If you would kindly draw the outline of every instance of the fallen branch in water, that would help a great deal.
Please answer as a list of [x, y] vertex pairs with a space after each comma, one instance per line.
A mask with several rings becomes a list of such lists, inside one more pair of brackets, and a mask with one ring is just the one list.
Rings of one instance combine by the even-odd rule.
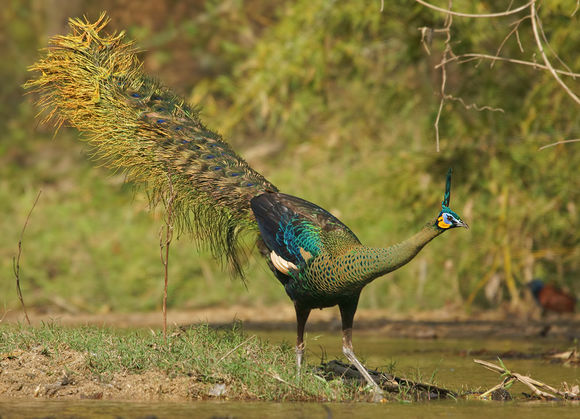
[[483, 393], [479, 397], [484, 399], [488, 398], [491, 393], [497, 390], [508, 388], [516, 381], [521, 383], [530, 388], [537, 397], [544, 400], [554, 400], [560, 397], [569, 400], [580, 400], [577, 387], [570, 390], [560, 391], [544, 383], [527, 376], [522, 375], [518, 373], [512, 372], [506, 368], [502, 361], [498, 358], [501, 365], [497, 365], [483, 360], [474, 359], [474, 362], [492, 371], [499, 373], [504, 378], [502, 383]]
[[[449, 398], [454, 399], [458, 397], [456, 393], [450, 390], [427, 383], [417, 382], [377, 371], [368, 369], [368, 372], [381, 388], [389, 392], [410, 391], [415, 395], [416, 399], [445, 399]], [[337, 360], [333, 360], [322, 364], [319, 368], [321, 373], [328, 379], [329, 377], [333, 378], [337, 377], [345, 379], [356, 380], [364, 383], [365, 379], [355, 367]]]

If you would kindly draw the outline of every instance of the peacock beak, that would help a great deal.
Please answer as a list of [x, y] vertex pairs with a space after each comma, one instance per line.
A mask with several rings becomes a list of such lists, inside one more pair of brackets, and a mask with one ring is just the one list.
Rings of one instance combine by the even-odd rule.
[[468, 231], [469, 229], [469, 228], [468, 224], [460, 220], [455, 224], [455, 227], [463, 227], [467, 229]]

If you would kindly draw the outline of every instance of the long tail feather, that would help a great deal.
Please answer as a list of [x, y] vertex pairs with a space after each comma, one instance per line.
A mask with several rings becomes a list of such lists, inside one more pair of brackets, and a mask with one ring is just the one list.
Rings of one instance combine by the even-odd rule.
[[241, 273], [239, 255], [239, 233], [247, 229], [258, 231], [250, 209], [251, 198], [265, 191], [277, 191], [276, 187], [255, 171], [217, 134], [207, 129], [200, 120], [196, 111], [169, 90], [144, 74], [132, 43], [124, 40], [124, 33], [105, 35], [100, 34], [109, 21], [104, 14], [94, 23], [77, 19], [70, 19], [71, 34], [54, 37], [43, 58], [29, 69], [41, 73], [37, 78], [26, 83], [25, 87], [34, 89], [40, 96], [39, 105], [58, 127], [65, 123], [77, 128], [86, 135], [87, 141], [95, 146], [97, 156], [105, 161], [107, 166], [124, 170], [131, 180], [145, 182], [154, 202], [171, 190], [175, 192], [173, 208], [178, 228], [191, 231], [200, 242], [208, 244], [215, 255], [225, 257], [237, 272]]

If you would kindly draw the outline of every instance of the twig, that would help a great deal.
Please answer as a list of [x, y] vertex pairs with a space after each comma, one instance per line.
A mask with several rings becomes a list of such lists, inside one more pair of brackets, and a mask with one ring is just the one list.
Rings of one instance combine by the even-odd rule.
[[474, 109], [477, 111], [483, 111], [498, 112], [505, 113], [504, 109], [500, 108], [496, 108], [486, 105], [482, 106], [478, 106], [478, 105], [474, 103], [468, 104], [461, 98], [459, 97], [455, 97], [451, 95], [446, 95], [446, 99], [456, 101], [460, 103], [465, 107], [463, 108], [470, 110], [470, 109]]
[[300, 392], [305, 395], [313, 397], [313, 395], [304, 389], [289, 382], [280, 377], [278, 373], [274, 372], [269, 368], [264, 368], [258, 361], [253, 354], [249, 354], [249, 359], [252, 360], [255, 365], [264, 373], [274, 379], [294, 389], [295, 390]]
[[165, 217], [165, 234], [163, 234], [163, 226], [161, 229], [159, 234], [160, 238], [160, 254], [162, 263], [164, 267], [164, 289], [162, 310], [163, 314], [163, 332], [164, 340], [167, 341], [167, 301], [168, 279], [168, 274], [170, 249], [170, 245], [172, 240], [174, 227], [173, 224], [173, 205], [176, 195], [170, 175], [168, 173], [169, 199], [163, 199], [166, 212]]
[[256, 337], [257, 336], [253, 335], [241, 343], [237, 345], [232, 349], [229, 351], [219, 359], [217, 360], [215, 364], [219, 364], [219, 363], [230, 355], [240, 347], [244, 345], [248, 342]]
[[[521, 23], [525, 20], [530, 18], [530, 16], [528, 15], [522, 18], [521, 18], [515, 22], [514, 22], [510, 25], [514, 25], [514, 27], [508, 34], [504, 39], [498, 48], [495, 55], [497, 57], [500, 53], [503, 48], [503, 47], [510, 37], [515, 33], [516, 35], [517, 43], [521, 52], [522, 52], [523, 54], [524, 50], [519, 37], [519, 32], [518, 30]], [[493, 67], [495, 60], [490, 64], [490, 67]]]
[[[490, 370], [498, 373], [505, 377], [501, 385], [495, 387], [480, 395], [481, 398], [485, 397], [493, 391], [514, 381], [518, 381], [532, 390], [538, 397], [551, 400], [556, 398], [556, 395], [569, 399], [577, 399], [579, 394], [567, 391], [560, 391], [544, 383], [527, 376], [507, 370], [500, 359], [501, 366], [482, 360], [474, 359], [474, 362]], [[551, 394], [546, 391], [548, 391], [554, 394]]]
[[516, 14], [523, 10], [527, 8], [535, 2], [535, 0], [531, 0], [531, 1], [522, 6], [512, 10], [508, 10], [504, 12], [493, 13], [483, 14], [474, 14], [455, 12], [448, 9], [444, 9], [433, 5], [422, 0], [414, 0], [418, 3], [424, 6], [432, 9], [446, 14], [460, 17], [475, 18], [488, 18], [501, 17]]
[[580, 139], [571, 139], [569, 140], [563, 140], [553, 143], [540, 147], [539, 150], [542, 150], [551, 147], [561, 144], [569, 143], [580, 142]]
[[565, 68], [566, 71], [571, 72], [572, 72], [571, 68], [563, 61], [557, 53], [552, 47], [547, 38], [545, 32], [544, 32], [540, 21], [540, 27], [542, 38], [544, 42], [550, 51], [561, 65]]
[[4, 311], [1, 318], [0, 319], [0, 323], [2, 323], [8, 314], [11, 310], [10, 310], [6, 308], [6, 304], [5, 303], [4, 310]]
[[[436, 137], [436, 151], [439, 152], [440, 150], [440, 145], [439, 122], [443, 108], [446, 99], [445, 86], [446, 88], [447, 74], [446, 67], [444, 64], [441, 68], [441, 73], [442, 77], [441, 86], [440, 90], [441, 98], [436, 118], [434, 124], [435, 131]], [[453, 55], [451, 47], [451, 33], [450, 29], [452, 22], [452, 15], [448, 14], [445, 20], [444, 29], [446, 33], [445, 47], [442, 58], [442, 61], [446, 60], [449, 55]], [[452, 0], [449, 0], [449, 10], [452, 6]]]
[[[450, 58], [437, 64], [434, 68], [438, 68], [450, 62], [459, 61], [460, 64], [466, 63], [474, 60], [481, 59], [487, 59], [495, 61], [503, 61], [518, 64], [530, 66], [539, 69], [544, 70], [548, 70], [548, 67], [542, 64], [537, 63], [533, 62], [515, 59], [496, 56], [492, 55], [476, 53], [467, 53], [465, 54], [457, 55]], [[580, 77], [580, 73], [569, 72], [561, 70], [555, 69], [555, 71], [559, 74], [572, 77]]]
[[532, 28], [536, 42], [537, 46], [548, 69], [554, 78], [568, 94], [574, 101], [580, 104], [580, 98], [573, 93], [568, 87], [560, 78], [550, 62], [546, 56], [540, 36], [539, 32], [540, 30], [545, 38], [545, 35], [541, 26], [541, 22], [537, 14], [536, 5], [536, 0], [533, 0], [530, 5]]
[[505, 377], [503, 381], [480, 395], [479, 394], [479, 398], [485, 399], [491, 394], [495, 391], [502, 388], [506, 388], [510, 386], [515, 380], [515, 378], [511, 377]]
[[26, 320], [29, 326], [31, 323], [27, 313], [20, 285], [20, 261], [22, 250], [22, 242], [25, 230], [28, 224], [30, 218], [33, 211], [36, 206], [42, 192], [40, 189], [30, 210], [29, 211], [22, 229], [18, 243], [18, 251], [17, 256], [13, 257], [13, 270], [16, 280], [17, 294], [24, 312]]

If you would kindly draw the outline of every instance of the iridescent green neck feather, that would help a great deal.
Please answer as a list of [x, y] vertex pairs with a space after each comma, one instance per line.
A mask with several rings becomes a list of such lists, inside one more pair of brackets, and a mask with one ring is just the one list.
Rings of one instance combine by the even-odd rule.
[[367, 276], [363, 280], [364, 283], [368, 283], [374, 279], [393, 271], [401, 267], [410, 261], [421, 251], [423, 247], [433, 239], [445, 231], [436, 227], [433, 222], [426, 224], [419, 232], [407, 239], [401, 242], [385, 248], [374, 248], [364, 247], [359, 251], [372, 260], [371, 269]]

